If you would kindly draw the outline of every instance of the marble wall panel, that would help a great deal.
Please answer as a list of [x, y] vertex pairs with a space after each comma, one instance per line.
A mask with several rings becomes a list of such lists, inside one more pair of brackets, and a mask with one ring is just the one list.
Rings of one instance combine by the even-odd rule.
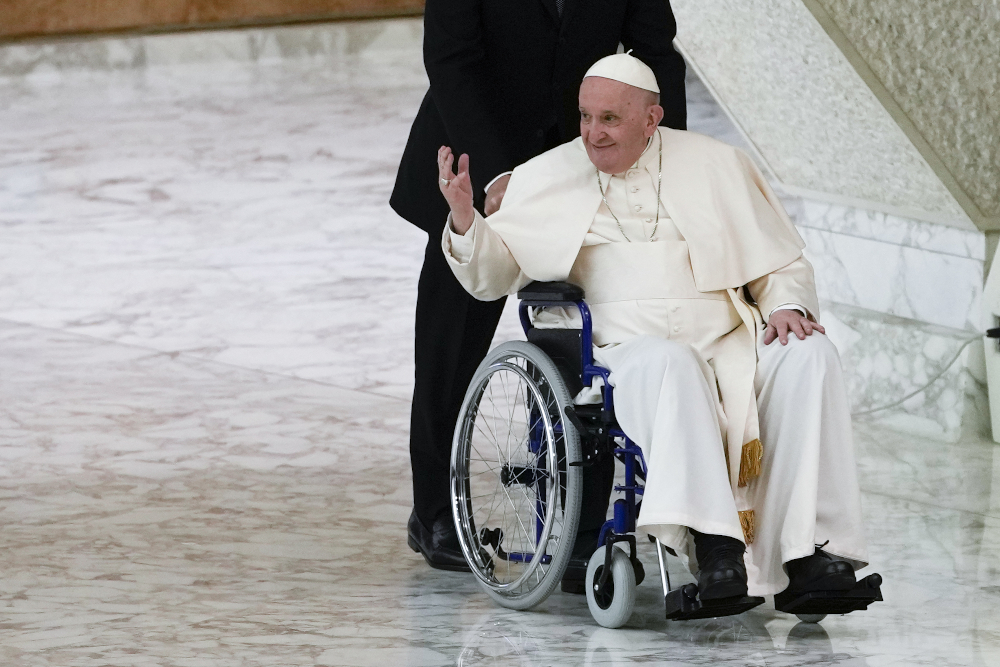
[[806, 199], [800, 199], [791, 203], [789, 211], [795, 215], [795, 225], [924, 250], [980, 260], [986, 260], [986, 237], [982, 232], [962, 229], [907, 218], [885, 213]]
[[982, 323], [983, 261], [801, 226], [800, 232], [807, 245], [805, 253], [816, 269], [817, 287], [820, 297], [834, 302], [853, 305], [887, 314], [958, 329], [978, 331]]
[[823, 322], [828, 334], [840, 352], [853, 413], [857, 419], [878, 421], [909, 432], [940, 439], [957, 440], [966, 431], [985, 432], [988, 418], [982, 374], [981, 336], [837, 303], [823, 302]]
[[913, 216], [975, 229], [960, 206], [800, 0], [675, 0], [671, 3], [678, 21], [678, 44], [765, 160], [777, 178], [789, 188], [865, 202], [913, 212]]
[[1000, 3], [975, 0], [933, 0], [917, 3], [907, 0], [816, 0], [835, 22], [874, 73], [983, 213], [994, 218], [1000, 216], [1000, 44]]

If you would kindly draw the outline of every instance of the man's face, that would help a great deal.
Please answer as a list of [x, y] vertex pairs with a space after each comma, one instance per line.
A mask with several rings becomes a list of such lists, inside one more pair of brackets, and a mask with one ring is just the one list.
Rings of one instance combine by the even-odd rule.
[[579, 99], [581, 118], [581, 135], [591, 162], [602, 172], [612, 174], [624, 172], [639, 158], [663, 115], [663, 110], [656, 102], [655, 94], [614, 80], [593, 76], [584, 79], [580, 88]]

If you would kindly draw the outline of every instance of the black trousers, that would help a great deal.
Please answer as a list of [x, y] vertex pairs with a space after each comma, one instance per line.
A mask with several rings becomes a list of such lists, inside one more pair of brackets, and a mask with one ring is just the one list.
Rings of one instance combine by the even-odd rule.
[[[430, 234], [418, 285], [415, 328], [415, 382], [411, 411], [410, 444], [414, 506], [417, 516], [427, 526], [444, 513], [450, 512], [449, 487], [450, 452], [454, 429], [465, 393], [477, 367], [488, 351], [506, 300], [482, 302], [469, 295], [454, 277], [442, 253], [439, 235]], [[580, 531], [598, 529], [606, 517], [614, 474], [614, 461], [609, 459], [584, 470], [583, 500]]]

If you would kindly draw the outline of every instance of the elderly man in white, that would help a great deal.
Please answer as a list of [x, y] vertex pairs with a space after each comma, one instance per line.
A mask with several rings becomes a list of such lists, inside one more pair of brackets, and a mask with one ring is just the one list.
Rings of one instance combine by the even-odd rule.
[[[649, 471], [638, 527], [690, 559], [703, 600], [776, 593], [849, 590], [856, 584], [855, 569], [867, 565], [848, 405], [838, 355], [820, 323], [812, 269], [802, 255], [803, 243], [777, 199], [750, 159], [737, 149], [698, 134], [658, 127], [662, 114], [654, 73], [633, 56], [620, 54], [600, 60], [587, 72], [580, 89], [581, 136], [514, 169], [500, 210], [485, 220], [474, 208], [466, 155], [459, 157], [456, 176], [452, 151], [442, 146], [438, 158], [442, 191], [452, 209], [441, 246], [457, 278], [470, 293], [483, 301], [514, 293], [532, 280], [564, 280], [582, 286], [592, 310], [596, 361], [610, 369], [619, 424], [643, 450]], [[578, 314], [559, 310], [536, 315], [535, 326], [578, 327]]]

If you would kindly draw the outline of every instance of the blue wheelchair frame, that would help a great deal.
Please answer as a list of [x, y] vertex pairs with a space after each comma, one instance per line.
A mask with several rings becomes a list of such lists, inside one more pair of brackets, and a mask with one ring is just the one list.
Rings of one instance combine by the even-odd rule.
[[[594, 379], [600, 377], [603, 381], [603, 411], [611, 417], [608, 435], [611, 439], [624, 439], [624, 446], [615, 447], [611, 452], [624, 464], [625, 483], [614, 487], [615, 492], [624, 493], [624, 497], [615, 501], [613, 519], [606, 521], [600, 531], [598, 547], [618, 541], [629, 541], [633, 563], [637, 563], [635, 549], [635, 538], [636, 522], [644, 488], [637, 480], [637, 465], [644, 481], [648, 470], [641, 450], [614, 422], [613, 388], [609, 381], [610, 371], [594, 363], [593, 356], [592, 318], [589, 308], [583, 299], [566, 301], [560, 300], [525, 299], [520, 302], [519, 315], [521, 324], [526, 336], [533, 328], [528, 309], [535, 307], [575, 307], [581, 315], [582, 322], [581, 337], [581, 354], [582, 382], [585, 387], [592, 387]], [[534, 454], [541, 448], [542, 434], [537, 426], [529, 437], [529, 446]], [[539, 493], [537, 517], [545, 514], [540, 510], [544, 503], [544, 495]], [[543, 523], [536, 517], [536, 538], [540, 538]], [[665, 592], [669, 590], [669, 579], [663, 583]], [[661, 571], [666, 575], [661, 556]], [[557, 433], [562, 431], [562, 424], [556, 427]], [[606, 578], [609, 567], [602, 578]], [[568, 414], [572, 421], [575, 416]]]

